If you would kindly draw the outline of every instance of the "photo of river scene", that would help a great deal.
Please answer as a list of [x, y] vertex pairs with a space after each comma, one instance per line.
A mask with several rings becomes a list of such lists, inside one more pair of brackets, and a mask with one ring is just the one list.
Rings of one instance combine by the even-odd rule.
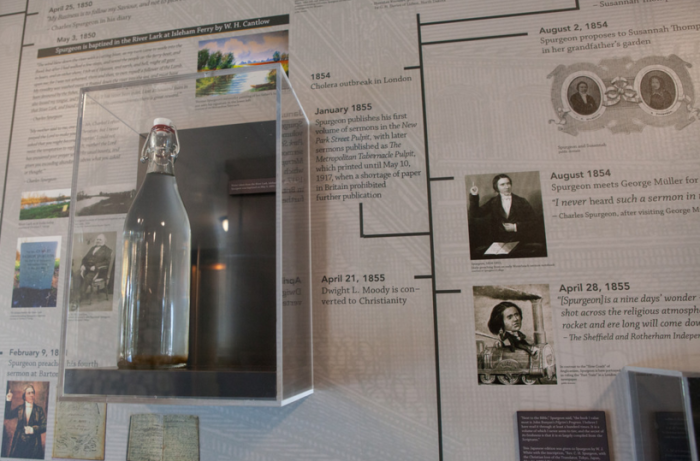
[[79, 216], [89, 216], [119, 214], [127, 213], [136, 194], [136, 188], [131, 184], [117, 184], [113, 185], [104, 185], [92, 186], [78, 190], [75, 204], [76, 208], [76, 214]]

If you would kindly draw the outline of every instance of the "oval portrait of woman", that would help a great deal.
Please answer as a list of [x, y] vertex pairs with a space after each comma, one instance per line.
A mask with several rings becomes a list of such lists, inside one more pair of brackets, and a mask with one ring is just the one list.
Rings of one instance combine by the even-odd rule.
[[672, 77], [668, 74], [660, 70], [653, 70], [646, 73], [642, 78], [640, 84], [640, 91], [643, 102], [650, 108], [656, 111], [662, 111], [671, 108], [676, 101], [677, 91], [675, 83]]

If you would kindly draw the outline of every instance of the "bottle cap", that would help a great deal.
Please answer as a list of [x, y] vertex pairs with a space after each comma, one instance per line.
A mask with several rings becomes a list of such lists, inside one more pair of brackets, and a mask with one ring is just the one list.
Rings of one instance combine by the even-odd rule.
[[154, 121], [154, 126], [157, 125], [165, 125], [171, 127], [173, 126], [173, 124], [171, 120], [166, 118], [156, 118]]

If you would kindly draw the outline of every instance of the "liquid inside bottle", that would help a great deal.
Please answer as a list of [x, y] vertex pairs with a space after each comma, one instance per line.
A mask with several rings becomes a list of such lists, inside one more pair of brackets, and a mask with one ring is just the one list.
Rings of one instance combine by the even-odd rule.
[[148, 162], [147, 174], [126, 217], [123, 233], [124, 242], [121, 291], [122, 299], [120, 322], [120, 348], [117, 367], [125, 369], [155, 369], [185, 367], [188, 355], [191, 235], [189, 220], [177, 187], [173, 163], [179, 151], [179, 143], [176, 130], [169, 119], [156, 119], [144, 146], [141, 160]]

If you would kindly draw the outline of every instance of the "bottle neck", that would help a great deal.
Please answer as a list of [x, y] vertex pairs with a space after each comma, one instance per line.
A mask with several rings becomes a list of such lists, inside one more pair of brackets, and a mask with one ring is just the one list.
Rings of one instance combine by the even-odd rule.
[[148, 158], [147, 174], [153, 173], [158, 174], [163, 174], [170, 175], [174, 176], [174, 159], [168, 159], [164, 161], [152, 158], [156, 156], [152, 155]]
[[148, 162], [147, 174], [153, 173], [157, 174], [174, 175], [174, 162], [179, 152], [179, 141], [177, 137], [177, 132], [174, 127], [163, 125], [155, 125], [150, 132], [143, 149], [141, 161]]

